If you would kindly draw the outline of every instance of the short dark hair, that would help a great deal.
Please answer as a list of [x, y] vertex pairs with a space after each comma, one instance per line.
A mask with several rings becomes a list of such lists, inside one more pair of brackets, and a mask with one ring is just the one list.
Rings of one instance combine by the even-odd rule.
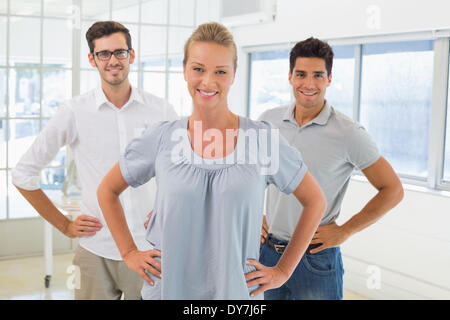
[[91, 26], [86, 33], [86, 38], [91, 53], [93, 53], [95, 45], [94, 42], [96, 39], [113, 34], [118, 32], [122, 32], [125, 36], [128, 49], [132, 49], [131, 40], [131, 36], [129, 30], [125, 26], [120, 23], [113, 21], [98, 21]]
[[328, 76], [331, 74], [334, 54], [332, 48], [325, 42], [315, 38], [311, 37], [307, 39], [297, 43], [290, 51], [290, 73], [292, 73], [295, 66], [296, 60], [299, 57], [312, 58], [320, 58], [325, 60], [325, 64]]

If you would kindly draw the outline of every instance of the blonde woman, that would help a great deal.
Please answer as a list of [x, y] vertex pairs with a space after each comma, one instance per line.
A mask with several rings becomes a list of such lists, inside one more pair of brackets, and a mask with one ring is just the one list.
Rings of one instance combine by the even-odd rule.
[[[193, 102], [193, 111], [190, 116], [177, 121], [161, 123], [146, 131], [142, 137], [131, 142], [120, 160], [105, 177], [98, 190], [98, 199], [107, 223], [126, 265], [145, 279], [142, 295], [143, 299], [247, 299], [252, 298], [263, 299], [263, 291], [281, 286], [289, 278], [310, 242], [326, 207], [323, 194], [303, 163], [299, 152], [293, 148], [266, 122], [256, 122], [232, 113], [229, 108], [227, 98], [229, 90], [234, 81], [237, 64], [236, 46], [229, 31], [219, 23], [205, 23], [196, 29], [186, 43], [183, 63], [185, 80]], [[304, 210], [290, 242], [278, 264], [273, 267], [266, 267], [258, 263], [265, 188], [272, 183], [285, 193], [293, 193], [301, 203]], [[156, 263], [144, 252], [138, 251], [126, 224], [118, 196], [130, 185], [135, 188], [152, 178], [156, 178], [158, 192], [154, 212], [149, 223], [147, 239], [155, 248], [161, 250], [161, 278], [149, 274]]]

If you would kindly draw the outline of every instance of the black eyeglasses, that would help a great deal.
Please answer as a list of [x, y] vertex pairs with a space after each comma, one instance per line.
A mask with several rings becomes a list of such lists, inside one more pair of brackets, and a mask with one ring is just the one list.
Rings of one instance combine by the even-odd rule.
[[118, 49], [114, 51], [111, 51], [107, 50], [96, 52], [93, 53], [93, 54], [98, 57], [99, 60], [106, 61], [110, 60], [111, 57], [114, 53], [114, 55], [117, 59], [122, 60], [128, 58], [129, 54], [129, 53], [131, 49]]

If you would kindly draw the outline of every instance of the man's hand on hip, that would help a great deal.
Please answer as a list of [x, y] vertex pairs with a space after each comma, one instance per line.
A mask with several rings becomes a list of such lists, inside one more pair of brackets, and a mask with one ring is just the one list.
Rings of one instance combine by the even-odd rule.
[[311, 255], [317, 253], [325, 249], [339, 246], [344, 242], [345, 242], [348, 237], [343, 231], [343, 229], [334, 222], [327, 225], [319, 226], [312, 239], [311, 244], [320, 244], [322, 245], [310, 251]]
[[98, 219], [87, 215], [80, 215], [73, 221], [69, 222], [66, 229], [64, 233], [70, 238], [74, 238], [84, 236], [92, 236], [103, 227]]

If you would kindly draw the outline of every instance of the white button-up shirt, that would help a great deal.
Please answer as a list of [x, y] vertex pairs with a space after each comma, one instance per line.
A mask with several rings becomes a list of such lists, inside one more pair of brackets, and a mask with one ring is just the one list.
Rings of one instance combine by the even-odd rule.
[[[169, 120], [174, 120], [178, 118], [172, 106], [164, 100], [133, 87], [129, 100], [120, 110], [108, 101], [100, 87], [64, 103], [38, 136], [30, 148], [22, 157], [12, 172], [12, 181], [14, 185], [26, 190], [36, 190], [40, 188], [40, 172], [55, 156], [62, 146], [67, 145], [71, 148], [82, 188], [81, 214], [89, 215], [99, 219], [103, 226], [94, 236], [79, 237], [79, 244], [84, 248], [99, 256], [115, 260], [121, 260], [121, 256], [109, 230], [99, 206], [96, 195], [98, 186], [103, 178], [119, 159], [128, 143], [136, 137], [140, 136], [145, 129], [158, 121]], [[156, 195], [156, 186], [154, 180], [138, 188], [128, 188], [119, 196], [121, 201], [130, 231], [139, 250], [148, 250], [152, 247], [145, 239], [145, 231], [144, 224], [147, 214], [152, 210]]]

